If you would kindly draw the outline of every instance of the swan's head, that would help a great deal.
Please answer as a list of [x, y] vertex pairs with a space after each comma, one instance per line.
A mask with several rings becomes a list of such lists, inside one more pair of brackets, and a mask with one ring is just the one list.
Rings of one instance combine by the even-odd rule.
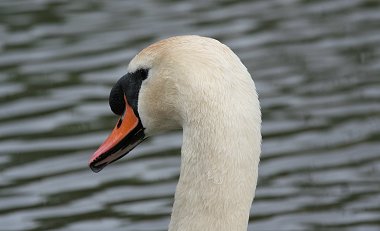
[[[214, 39], [196, 36], [177, 36], [158, 42], [146, 48], [133, 58], [128, 67], [128, 73], [119, 79], [112, 89], [109, 98], [111, 110], [120, 117], [113, 131], [91, 158], [89, 164], [93, 172], [99, 172], [107, 165], [121, 158], [149, 136], [163, 132], [181, 128], [184, 123], [196, 117], [192, 112], [196, 111], [200, 104], [216, 103], [210, 101], [208, 94], [224, 95], [226, 89], [235, 87], [222, 76], [236, 75], [236, 71], [243, 73], [244, 79], [236, 82], [241, 85], [241, 81], [249, 81], [248, 85], [253, 83], [246, 69], [234, 53], [226, 46]], [[246, 89], [238, 89], [243, 92]]]

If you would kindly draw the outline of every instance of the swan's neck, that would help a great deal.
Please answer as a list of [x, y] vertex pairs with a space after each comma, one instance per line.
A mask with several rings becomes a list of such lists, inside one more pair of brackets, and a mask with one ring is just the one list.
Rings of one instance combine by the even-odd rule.
[[240, 231], [247, 230], [250, 209], [256, 186], [261, 142], [260, 127], [260, 118], [255, 118], [253, 113], [260, 114], [257, 97], [253, 102], [247, 102], [246, 114], [238, 115], [234, 109], [230, 107], [230, 112], [224, 108], [213, 110], [206, 110], [205, 114], [201, 114], [202, 108], [195, 111], [199, 114], [192, 117], [192, 120], [185, 124], [183, 128], [183, 144], [181, 154], [181, 166], [180, 177], [177, 187], [169, 231], [188, 231], [192, 230], [217, 231]]

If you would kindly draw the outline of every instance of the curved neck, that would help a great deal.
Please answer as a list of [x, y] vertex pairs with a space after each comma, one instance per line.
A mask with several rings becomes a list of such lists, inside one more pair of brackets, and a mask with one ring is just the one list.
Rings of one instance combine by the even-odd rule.
[[[253, 199], [257, 181], [259, 157], [261, 148], [260, 117], [256, 121], [252, 116], [238, 115], [231, 110], [230, 114], [224, 110], [222, 115], [218, 110], [210, 110], [211, 105], [207, 105], [208, 110], [196, 109], [197, 115], [191, 116], [192, 120], [185, 123], [183, 127], [183, 144], [181, 152], [181, 167], [180, 176], [175, 195], [175, 199], [169, 231], [193, 231], [197, 230], [214, 231], [228, 231], [232, 230], [239, 231], [247, 230], [250, 208]], [[250, 107], [257, 106], [254, 110], [259, 110], [258, 103], [248, 107], [247, 111], [250, 112]], [[207, 115], [200, 113], [206, 111]]]

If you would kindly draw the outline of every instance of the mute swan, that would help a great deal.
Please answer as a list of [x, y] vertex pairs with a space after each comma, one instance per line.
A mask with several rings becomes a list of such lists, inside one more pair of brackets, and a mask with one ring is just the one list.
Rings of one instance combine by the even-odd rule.
[[234, 231], [247, 230], [250, 209], [257, 182], [259, 158], [261, 150], [261, 113], [255, 85], [249, 73], [238, 57], [225, 45], [214, 39], [197, 36], [177, 36], [160, 41], [144, 49], [132, 59], [128, 67], [128, 73], [117, 81], [111, 91], [109, 100], [112, 111], [121, 117], [110, 135], [93, 155], [89, 162], [90, 167], [95, 173], [125, 155], [146, 138], [155, 134], [179, 128], [183, 128], [183, 143], [181, 151], [181, 164], [179, 181], [176, 188], [175, 197], [169, 228], [170, 231]]

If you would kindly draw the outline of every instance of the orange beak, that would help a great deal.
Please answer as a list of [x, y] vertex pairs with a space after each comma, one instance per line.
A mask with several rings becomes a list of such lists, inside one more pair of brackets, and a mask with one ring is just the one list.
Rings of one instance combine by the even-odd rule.
[[108, 137], [92, 156], [89, 161], [89, 165], [93, 172], [97, 172], [101, 171], [105, 166], [119, 159], [131, 151], [135, 147], [144, 140], [145, 136], [143, 127], [138, 117], [134, 112], [132, 108], [128, 103], [124, 95], [125, 106], [125, 110], [123, 115], [119, 120], [112, 132]]

